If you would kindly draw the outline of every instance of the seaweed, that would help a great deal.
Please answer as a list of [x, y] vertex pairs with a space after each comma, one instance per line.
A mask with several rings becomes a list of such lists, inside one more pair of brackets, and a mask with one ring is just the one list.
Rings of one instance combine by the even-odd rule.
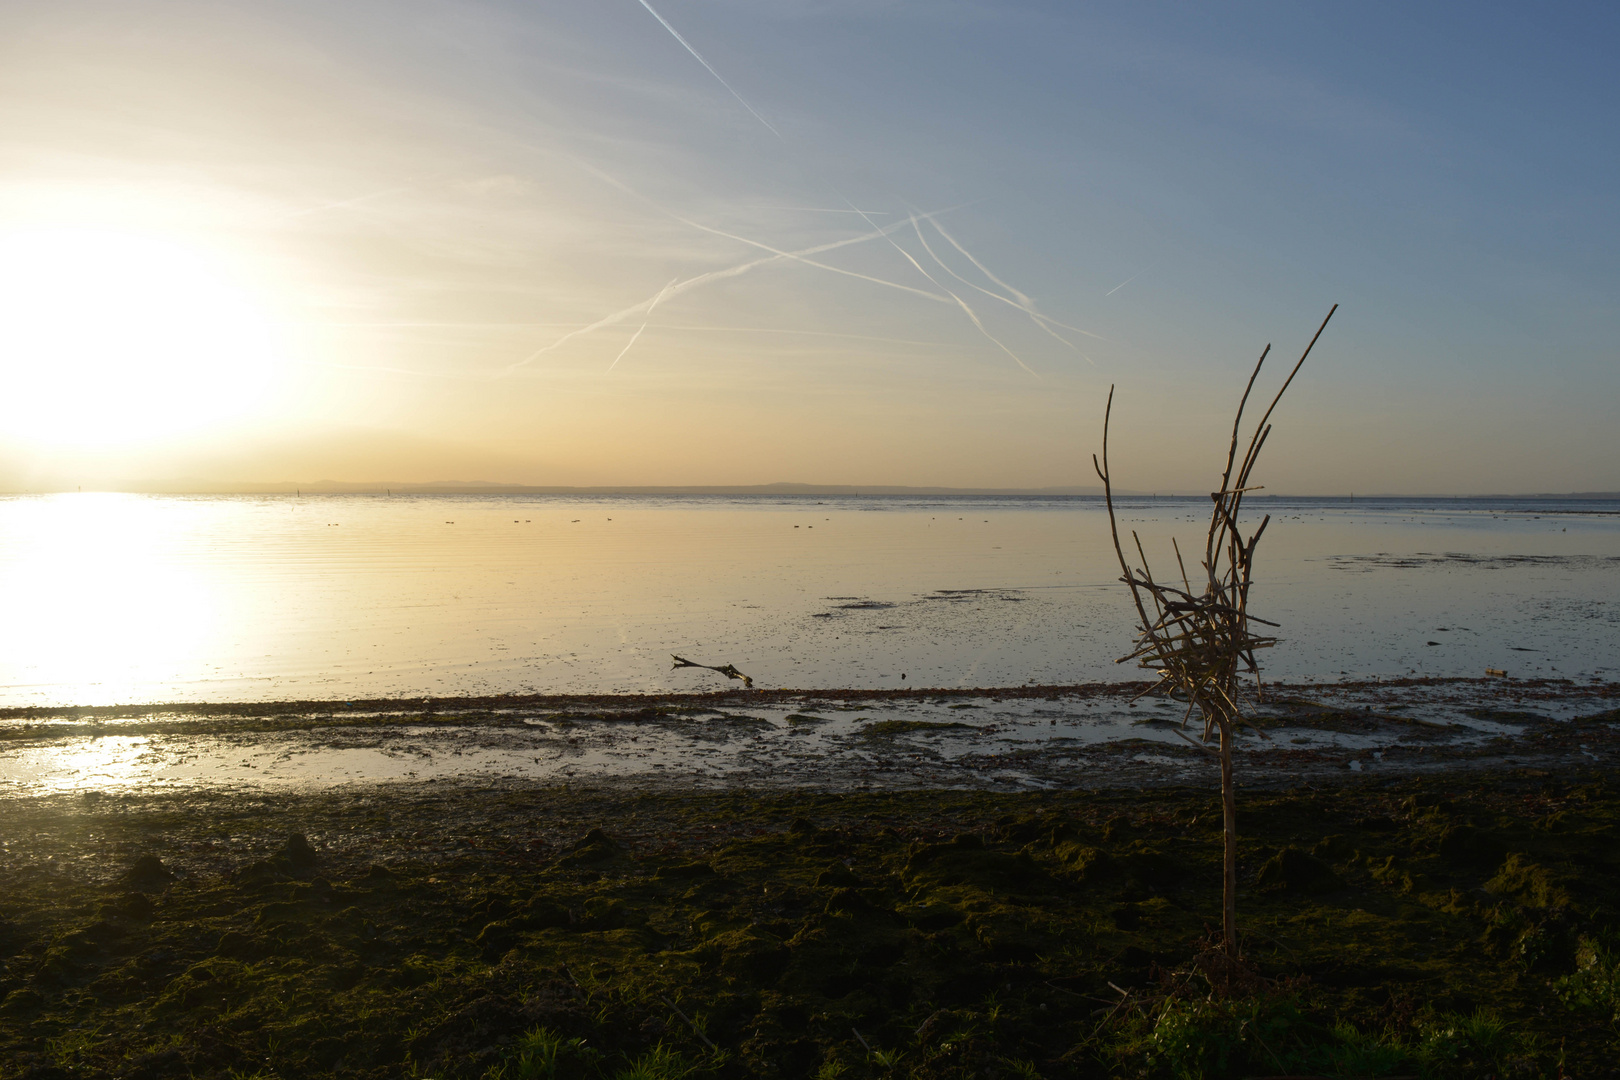
[[[1616, 1012], [1620, 799], [1604, 774], [1564, 777], [1504, 772], [1250, 793], [1238, 863], [1253, 981], [1211, 1000], [1208, 952], [1219, 943], [1220, 797], [1209, 789], [1097, 792], [709, 792], [419, 785], [325, 794], [164, 793], [93, 801], [63, 797], [7, 800], [0, 890], [0, 1076], [165, 1077], [814, 1077], [1367, 1076], [1604, 1075], [1620, 1051]], [[137, 890], [129, 871], [157, 863], [171, 878]]]
[[973, 730], [972, 725], [958, 722], [947, 722], [891, 719], [871, 722], [865, 725], [858, 731], [858, 737], [863, 740], [875, 740], [891, 738], [895, 736], [928, 732], [959, 730]]

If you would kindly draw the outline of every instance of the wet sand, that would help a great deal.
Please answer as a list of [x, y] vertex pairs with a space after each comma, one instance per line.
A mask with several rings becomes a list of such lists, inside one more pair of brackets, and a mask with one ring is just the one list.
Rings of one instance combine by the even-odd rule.
[[[454, 781], [510, 786], [583, 782], [703, 789], [803, 788], [834, 791], [924, 789], [1017, 790], [1134, 787], [1210, 782], [1209, 760], [1182, 737], [1183, 704], [1141, 693], [1147, 684], [879, 691], [741, 691], [671, 695], [587, 695], [0, 710], [0, 797], [61, 791], [323, 789]], [[1268, 685], [1238, 751], [1244, 784], [1254, 787], [1325, 781], [1344, 774], [1385, 775], [1523, 765], [1556, 770], [1613, 766], [1617, 748], [1613, 711], [1620, 706], [1620, 683], [1564, 680], [1410, 679], [1377, 682]]]

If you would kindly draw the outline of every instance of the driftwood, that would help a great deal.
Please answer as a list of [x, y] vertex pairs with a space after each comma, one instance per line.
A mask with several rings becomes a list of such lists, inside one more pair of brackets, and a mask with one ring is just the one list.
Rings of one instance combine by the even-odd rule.
[[1103, 483], [1116, 555], [1140, 619], [1136, 649], [1116, 662], [1134, 661], [1159, 675], [1153, 689], [1187, 701], [1184, 729], [1196, 710], [1202, 721], [1202, 747], [1219, 760], [1223, 806], [1224, 854], [1222, 941], [1227, 973], [1234, 971], [1240, 956], [1235, 913], [1237, 833], [1232, 751], [1237, 726], [1245, 722], [1238, 700], [1238, 677], [1245, 672], [1254, 676], [1257, 696], [1261, 691], [1256, 651], [1276, 645], [1276, 638], [1252, 632], [1250, 623], [1276, 626], [1250, 614], [1247, 607], [1255, 548], [1269, 521], [1268, 514], [1245, 541], [1237, 521], [1245, 492], [1260, 490], [1249, 483], [1258, 456], [1270, 432], [1269, 417], [1338, 307], [1334, 305], [1256, 426], [1241, 461], [1237, 457], [1244, 408], [1271, 347], [1264, 349], [1240, 399], [1219, 491], [1211, 493], [1213, 505], [1198, 589], [1194, 587], [1177, 543], [1172, 539], [1182, 587], [1153, 577], [1139, 537], [1131, 534], [1141, 565], [1133, 568], [1123, 551], [1113, 503], [1107, 448], [1113, 389], [1111, 385], [1104, 424], [1102, 457], [1092, 461]]
[[687, 667], [701, 668], [719, 673], [730, 679], [735, 679], [743, 681], [746, 688], [752, 688], [752, 679], [738, 670], [734, 665], [713, 666], [696, 663], [672, 654], [673, 665], [671, 670]]

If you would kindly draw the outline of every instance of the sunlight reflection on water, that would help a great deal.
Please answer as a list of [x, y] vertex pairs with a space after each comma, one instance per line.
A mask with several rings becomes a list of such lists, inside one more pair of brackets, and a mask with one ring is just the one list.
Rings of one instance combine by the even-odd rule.
[[[669, 653], [740, 668], [764, 685], [810, 688], [1051, 684], [1138, 677], [1111, 662], [1129, 648], [1131, 610], [1116, 586], [1105, 516], [1094, 500], [871, 498], [713, 498], [466, 496], [185, 497], [61, 495], [0, 499], [0, 590], [8, 617], [0, 627], [0, 705], [713, 689], [721, 682], [707, 671], [669, 671]], [[1286, 678], [1421, 674], [1481, 675], [1486, 666], [1573, 676], [1605, 671], [1620, 646], [1620, 517], [1502, 513], [1507, 504], [1272, 500], [1254, 510], [1275, 515], [1260, 555], [1255, 612], [1282, 623], [1284, 644], [1267, 657], [1269, 671]], [[1149, 555], [1202, 537], [1205, 501], [1132, 499], [1124, 506], [1125, 525], [1141, 530]]]

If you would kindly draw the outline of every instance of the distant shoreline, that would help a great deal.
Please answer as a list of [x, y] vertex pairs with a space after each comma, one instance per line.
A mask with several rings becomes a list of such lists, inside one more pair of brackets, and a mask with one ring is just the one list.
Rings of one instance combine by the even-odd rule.
[[[224, 485], [177, 483], [171, 485], [94, 487], [92, 493], [163, 495], [342, 495], [535, 495], [591, 497], [602, 496], [761, 496], [1044, 498], [1103, 498], [1100, 486], [1058, 486], [1019, 488], [777, 483], [757, 485], [613, 485], [585, 486], [507, 484], [481, 481], [399, 482], [392, 481], [352, 482], [324, 480], [307, 482], [247, 483]], [[1620, 491], [1603, 492], [1458, 494], [1432, 493], [1255, 493], [1250, 499], [1314, 499], [1328, 501], [1416, 500], [1433, 499], [1477, 501], [1620, 501]], [[1115, 490], [1116, 497], [1207, 498], [1206, 491], [1171, 491]], [[5, 495], [34, 495], [74, 493], [73, 487], [1, 492]]]

